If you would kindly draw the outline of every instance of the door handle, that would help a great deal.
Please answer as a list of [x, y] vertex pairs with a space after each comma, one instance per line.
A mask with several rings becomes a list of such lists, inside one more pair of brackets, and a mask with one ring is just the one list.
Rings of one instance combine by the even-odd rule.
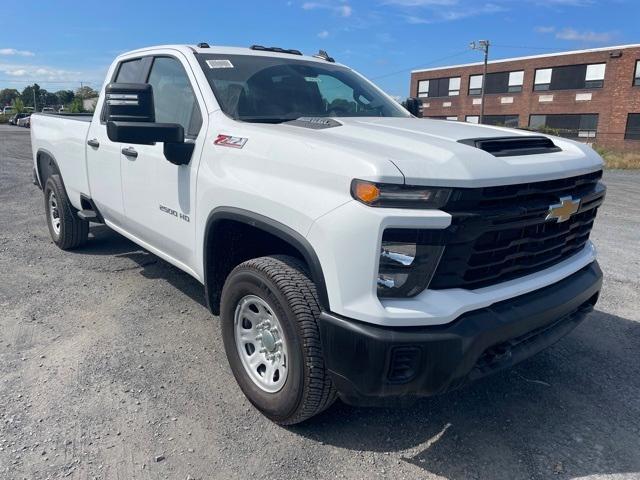
[[100, 144], [98, 140], [95, 138], [87, 141], [87, 145], [88, 145], [94, 148], [99, 148]]
[[121, 153], [128, 157], [137, 158], [138, 154], [138, 152], [132, 147], [126, 147], [121, 149]]

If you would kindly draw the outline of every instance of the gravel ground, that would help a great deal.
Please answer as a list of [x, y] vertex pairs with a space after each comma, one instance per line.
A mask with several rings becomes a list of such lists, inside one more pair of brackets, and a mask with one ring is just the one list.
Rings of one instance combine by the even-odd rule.
[[203, 306], [203, 288], [194, 279], [104, 227], [93, 227], [89, 246], [69, 254], [53, 246], [46, 227], [41, 192], [31, 184], [30, 131], [0, 125], [0, 444], [0, 479], [83, 479], [336, 478], [520, 479], [545, 478], [640, 478], [640, 172], [607, 171], [608, 197], [594, 232], [606, 276], [604, 292], [595, 312], [565, 340], [518, 367], [450, 394], [422, 401], [408, 409], [356, 409], [339, 403], [317, 418], [293, 428], [281, 428], [266, 420], [249, 405], [236, 385], [225, 358], [217, 321]]

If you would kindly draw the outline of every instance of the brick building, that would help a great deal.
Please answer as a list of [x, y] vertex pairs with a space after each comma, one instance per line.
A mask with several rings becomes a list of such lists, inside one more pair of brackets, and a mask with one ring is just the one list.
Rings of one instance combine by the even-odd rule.
[[[486, 86], [484, 123], [511, 127], [532, 128], [600, 145], [607, 148], [629, 151], [640, 151], [640, 44], [636, 45], [619, 46], [489, 61]], [[417, 70], [411, 73], [410, 94], [423, 100], [423, 117], [473, 122], [477, 123], [480, 117], [483, 63], [479, 63]]]

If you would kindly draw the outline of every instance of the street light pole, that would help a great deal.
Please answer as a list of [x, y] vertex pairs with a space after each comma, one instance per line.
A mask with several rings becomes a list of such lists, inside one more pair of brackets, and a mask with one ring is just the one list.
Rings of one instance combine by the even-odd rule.
[[481, 111], [479, 121], [480, 124], [484, 123], [485, 101], [485, 90], [487, 74], [488, 58], [489, 54], [490, 42], [487, 40], [481, 40], [477, 42], [475, 41], [470, 44], [470, 48], [474, 50], [484, 51], [484, 65], [482, 81], [481, 94]]

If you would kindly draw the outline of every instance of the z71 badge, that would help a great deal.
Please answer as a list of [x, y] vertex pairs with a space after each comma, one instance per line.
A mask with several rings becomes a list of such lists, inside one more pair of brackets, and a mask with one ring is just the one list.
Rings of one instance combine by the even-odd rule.
[[246, 143], [248, 139], [247, 138], [230, 136], [229, 135], [219, 134], [214, 141], [215, 145], [228, 147], [235, 148], [243, 148]]

